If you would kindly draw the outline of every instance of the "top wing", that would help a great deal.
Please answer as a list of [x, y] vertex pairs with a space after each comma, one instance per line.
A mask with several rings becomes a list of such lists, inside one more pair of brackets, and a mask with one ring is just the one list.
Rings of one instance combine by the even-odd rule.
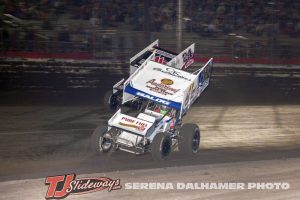
[[192, 82], [196, 77], [196, 75], [177, 69], [155, 62], [150, 60], [146, 65], [130, 77], [126, 82], [124, 89], [124, 91], [130, 94], [139, 96], [150, 99], [157, 102], [167, 105], [176, 109], [181, 109], [181, 105], [183, 101], [185, 95], [184, 91], [189, 88]]

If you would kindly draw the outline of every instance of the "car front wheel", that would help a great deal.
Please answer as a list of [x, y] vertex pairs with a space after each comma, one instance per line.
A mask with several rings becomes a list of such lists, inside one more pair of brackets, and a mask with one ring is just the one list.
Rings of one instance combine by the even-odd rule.
[[97, 127], [94, 131], [91, 138], [91, 144], [93, 152], [94, 152], [99, 155], [100, 154], [105, 154], [109, 152], [112, 148], [113, 146], [113, 142], [111, 138], [111, 134], [107, 131], [107, 127]]
[[172, 140], [168, 134], [163, 132], [159, 132], [154, 138], [151, 145], [151, 150], [152, 156], [155, 161], [162, 161], [166, 160], [170, 156], [172, 149]]

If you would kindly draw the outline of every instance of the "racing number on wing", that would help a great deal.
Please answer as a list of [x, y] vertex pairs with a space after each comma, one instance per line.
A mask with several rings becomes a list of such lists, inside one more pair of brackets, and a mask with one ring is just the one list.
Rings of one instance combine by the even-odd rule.
[[183, 62], [186, 63], [191, 59], [192, 59], [193, 55], [192, 50], [190, 49], [188, 49], [188, 51], [183, 53], [182, 56]]

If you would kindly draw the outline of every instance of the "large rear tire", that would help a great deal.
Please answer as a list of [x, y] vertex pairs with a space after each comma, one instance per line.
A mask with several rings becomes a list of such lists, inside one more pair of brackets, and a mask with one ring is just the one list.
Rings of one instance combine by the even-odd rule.
[[120, 104], [118, 99], [118, 95], [115, 93], [114, 95], [112, 91], [107, 91], [104, 96], [104, 106], [107, 111], [115, 111], [119, 108]]
[[167, 160], [172, 150], [172, 140], [168, 134], [163, 132], [159, 132], [154, 138], [152, 142], [151, 147], [152, 158], [156, 161], [162, 161]]
[[109, 138], [110, 136], [109, 132], [107, 132], [107, 127], [102, 127], [98, 126], [94, 131], [91, 137], [91, 146], [94, 153], [98, 155], [105, 154], [106, 154], [112, 150], [113, 148], [113, 141]]
[[189, 124], [184, 124], [181, 128], [180, 132], [180, 136], [181, 136], [179, 141], [178, 146], [180, 152], [186, 155], [193, 155], [197, 154], [199, 150], [200, 140], [200, 131], [199, 127], [195, 124], [191, 124], [187, 123]]

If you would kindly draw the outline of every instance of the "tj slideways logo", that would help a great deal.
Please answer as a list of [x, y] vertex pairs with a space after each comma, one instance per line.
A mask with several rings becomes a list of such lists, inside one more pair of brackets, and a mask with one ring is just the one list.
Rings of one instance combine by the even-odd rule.
[[76, 179], [76, 174], [69, 174], [65, 175], [51, 176], [45, 178], [45, 185], [49, 185], [48, 190], [45, 197], [47, 199], [61, 199], [66, 197], [71, 194], [77, 194], [75, 195], [89, 193], [107, 189], [109, 191], [121, 189], [120, 180], [121, 179], [118, 179], [114, 180], [106, 177], [92, 178], [80, 178]]

